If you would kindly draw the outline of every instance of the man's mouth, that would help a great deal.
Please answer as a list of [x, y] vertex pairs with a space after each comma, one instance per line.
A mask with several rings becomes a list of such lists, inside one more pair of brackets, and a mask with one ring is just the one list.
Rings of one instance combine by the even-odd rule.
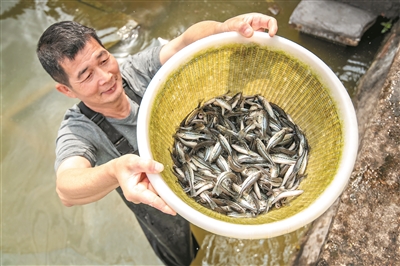
[[114, 83], [114, 85], [107, 90], [102, 92], [102, 94], [110, 94], [114, 92], [116, 88], [116, 83]]

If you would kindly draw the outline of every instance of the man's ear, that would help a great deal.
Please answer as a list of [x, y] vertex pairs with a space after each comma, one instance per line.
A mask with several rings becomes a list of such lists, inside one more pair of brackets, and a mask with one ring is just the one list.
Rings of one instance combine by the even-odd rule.
[[56, 89], [63, 94], [71, 98], [77, 98], [77, 97], [73, 91], [67, 86], [63, 84], [59, 83], [56, 84]]

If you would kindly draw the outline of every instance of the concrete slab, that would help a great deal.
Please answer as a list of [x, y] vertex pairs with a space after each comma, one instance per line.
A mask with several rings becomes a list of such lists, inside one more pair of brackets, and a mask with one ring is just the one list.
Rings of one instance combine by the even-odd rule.
[[382, 16], [390, 19], [394, 19], [400, 15], [400, 1], [398, 0], [378, 0], [380, 1], [374, 0], [376, 1], [367, 0], [359, 1], [361, 0], [356, 1], [352, 0], [331, 0], [334, 1], [344, 3], [357, 7], [361, 9], [366, 10], [376, 15], [377, 16]]
[[321, 0], [323, 1], [302, 0], [297, 7], [296, 7], [289, 20], [289, 24], [298, 30], [304, 33], [313, 35], [327, 40], [345, 45], [353, 46], [357, 46], [363, 34], [376, 20], [376, 15], [364, 10], [346, 4], [333, 1]]

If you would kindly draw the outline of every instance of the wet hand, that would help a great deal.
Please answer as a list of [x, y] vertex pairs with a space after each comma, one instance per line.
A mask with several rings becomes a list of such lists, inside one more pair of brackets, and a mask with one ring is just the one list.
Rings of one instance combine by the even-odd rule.
[[146, 174], [147, 173], [158, 173], [164, 170], [163, 165], [153, 160], [140, 158], [139, 156], [133, 155], [126, 155], [119, 158], [117, 165], [119, 173], [117, 177], [118, 180], [125, 197], [127, 200], [137, 204], [142, 203], [153, 207], [167, 214], [176, 215], [176, 212], [169, 207], [159, 196], [151, 184]]
[[237, 31], [242, 35], [246, 37], [251, 37], [255, 31], [259, 31], [263, 32], [267, 29], [269, 34], [272, 38], [277, 32], [278, 28], [278, 24], [276, 19], [272, 17], [263, 14], [257, 13], [248, 13], [250, 14], [245, 14], [237, 16], [227, 20], [222, 24], [223, 30], [224, 32], [233, 31]]

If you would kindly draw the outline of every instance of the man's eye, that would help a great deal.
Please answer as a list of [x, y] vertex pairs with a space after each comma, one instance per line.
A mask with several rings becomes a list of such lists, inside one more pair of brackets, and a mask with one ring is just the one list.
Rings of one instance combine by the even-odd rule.
[[92, 73], [90, 73], [85, 79], [84, 81], [86, 81], [90, 79], [92, 75]]
[[108, 60], [110, 58], [107, 58], [100, 63], [105, 64]]

